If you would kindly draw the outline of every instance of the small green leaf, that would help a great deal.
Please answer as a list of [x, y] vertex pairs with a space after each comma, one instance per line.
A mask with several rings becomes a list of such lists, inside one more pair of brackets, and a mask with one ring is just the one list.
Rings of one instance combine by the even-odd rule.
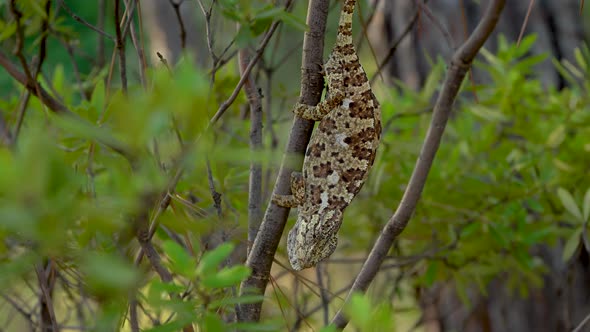
[[589, 219], [590, 217], [590, 189], [589, 187], [584, 196], [583, 205], [583, 213], [584, 221], [590, 221]]
[[425, 280], [427, 286], [432, 286], [436, 278], [439, 263], [437, 261], [433, 261], [429, 263], [427, 270], [424, 276], [424, 280]]
[[236, 44], [239, 48], [243, 48], [245, 47], [255, 38], [255, 34], [249, 26], [243, 25], [242, 25], [235, 38]]
[[205, 287], [212, 288], [222, 288], [231, 286], [236, 285], [249, 276], [251, 272], [249, 268], [245, 266], [240, 265], [236, 265], [231, 267], [222, 269], [222, 270], [215, 274], [203, 277], [202, 283]]
[[220, 317], [214, 314], [210, 313], [206, 314], [203, 320], [201, 327], [203, 327], [203, 331], [210, 332], [220, 332], [227, 331], [225, 330], [223, 322]]
[[254, 19], [269, 19], [267, 18], [273, 19], [281, 15], [284, 11], [284, 9], [280, 7], [268, 6], [267, 6], [255, 14]]
[[565, 189], [560, 187], [557, 191], [558, 196], [566, 210], [577, 219], [577, 221], [583, 222], [583, 217], [572, 195]]
[[560, 124], [550, 133], [546, 142], [546, 145], [551, 148], [556, 148], [564, 141], [565, 137], [566, 130], [565, 125], [561, 124]]
[[480, 105], [472, 105], [469, 109], [473, 114], [483, 119], [488, 121], [495, 122], [503, 121], [507, 120], [506, 116], [499, 111], [495, 109], [490, 108]]
[[112, 296], [116, 296], [118, 292], [125, 292], [134, 287], [139, 280], [139, 272], [128, 262], [121, 257], [117, 255], [102, 253], [89, 253], [84, 255], [80, 262], [81, 269], [85, 272], [89, 285], [97, 292]]
[[99, 80], [97, 83], [91, 96], [90, 105], [94, 107], [94, 114], [90, 118], [95, 121], [99, 118], [99, 114], [102, 114], [105, 108], [105, 95], [106, 97], [105, 89], [105, 85], [103, 80]]
[[195, 276], [196, 268], [196, 263], [192, 257], [188, 254], [186, 250], [177, 243], [170, 240], [166, 240], [163, 244], [164, 251], [170, 259], [171, 265], [171, 269], [175, 272], [181, 275], [186, 277], [191, 278]]
[[319, 332], [336, 332], [339, 330], [333, 325], [327, 325], [329, 326], [325, 326], [320, 329]]
[[583, 229], [584, 228], [580, 227], [573, 232], [567, 240], [564, 246], [562, 254], [562, 260], [565, 262], [569, 261], [570, 259], [578, 249], [580, 243], [580, 239]]
[[217, 300], [212, 301], [209, 305], [209, 308], [215, 309], [226, 306], [232, 306], [236, 304], [241, 304], [258, 303], [264, 300], [264, 295], [243, 295], [243, 296], [228, 298], [224, 298]]
[[197, 270], [197, 274], [202, 276], [206, 276], [212, 273], [217, 269], [218, 265], [222, 262], [231, 254], [234, 249], [234, 245], [228, 242], [220, 245], [211, 251], [205, 253], [199, 263]]
[[371, 304], [366, 296], [357, 293], [353, 295], [350, 301], [346, 307], [345, 305], [345, 312], [350, 318], [351, 323], [356, 327], [362, 330], [368, 325], [371, 319]]
[[308, 31], [308, 27], [306, 23], [300, 18], [299, 17], [287, 12], [283, 11], [280, 15], [279, 17], [285, 24], [290, 26], [298, 30], [303, 31]]

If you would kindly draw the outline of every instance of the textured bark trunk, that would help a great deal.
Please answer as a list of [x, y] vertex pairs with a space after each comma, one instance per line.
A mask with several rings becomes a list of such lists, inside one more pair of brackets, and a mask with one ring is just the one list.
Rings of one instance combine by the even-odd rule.
[[[472, 306], [466, 306], [461, 302], [452, 284], [440, 284], [428, 290], [420, 290], [420, 299], [423, 310], [422, 325], [427, 332], [464, 331], [469, 332], [524, 331], [570, 331], [583, 321], [590, 310], [590, 260], [587, 252], [582, 250], [567, 264], [562, 262], [560, 248], [536, 247], [536, 254], [543, 259], [549, 270], [541, 289], [533, 289], [526, 299], [511, 291], [503, 278], [499, 277], [488, 286], [488, 295], [484, 296], [476, 288], [467, 291]], [[437, 0], [427, 1], [427, 5], [434, 18], [416, 7], [416, 1], [388, 0], [375, 0], [376, 12], [369, 28], [369, 38], [381, 62], [385, 58], [394, 44], [399, 43], [394, 54], [386, 64], [383, 73], [389, 78], [396, 78], [415, 89], [419, 89], [425, 80], [431, 68], [429, 60], [439, 57], [449, 59], [454, 47], [462, 42], [481, 17], [481, 12], [489, 1], [483, 0], [479, 4], [470, 0]], [[580, 0], [538, 0], [534, 3], [523, 35], [537, 33], [537, 40], [529, 55], [545, 53], [549, 56], [536, 67], [537, 78], [546, 86], [561, 88], [566, 84], [551, 62], [552, 58], [574, 62], [574, 49], [583, 42], [583, 21], [579, 12]], [[525, 19], [530, 1], [508, 1], [496, 31], [485, 46], [489, 51], [495, 52], [499, 34], [504, 35], [509, 42], [515, 42], [518, 38]], [[400, 36], [412, 20], [418, 10], [418, 20], [406, 37], [399, 42]], [[478, 84], [485, 80], [485, 76], [476, 69], [473, 76]], [[590, 331], [590, 323], [579, 330]]]

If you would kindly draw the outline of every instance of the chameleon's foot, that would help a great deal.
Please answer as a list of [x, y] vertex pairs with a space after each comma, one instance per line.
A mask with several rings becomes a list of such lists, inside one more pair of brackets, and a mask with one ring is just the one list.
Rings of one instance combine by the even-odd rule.
[[277, 205], [282, 207], [293, 208], [298, 206], [298, 202], [295, 197], [296, 196], [290, 195], [284, 195], [276, 194], [272, 196], [272, 202]]

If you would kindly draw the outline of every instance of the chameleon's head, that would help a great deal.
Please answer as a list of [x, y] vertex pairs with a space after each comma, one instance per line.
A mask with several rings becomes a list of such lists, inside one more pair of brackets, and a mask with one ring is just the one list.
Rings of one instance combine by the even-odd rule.
[[291, 265], [296, 271], [315, 266], [319, 262], [330, 256], [336, 248], [337, 244], [337, 233], [342, 222], [342, 212], [338, 209], [327, 211], [325, 210], [321, 213], [317, 213], [310, 215], [300, 214], [295, 225], [288, 235], [288, 254]]

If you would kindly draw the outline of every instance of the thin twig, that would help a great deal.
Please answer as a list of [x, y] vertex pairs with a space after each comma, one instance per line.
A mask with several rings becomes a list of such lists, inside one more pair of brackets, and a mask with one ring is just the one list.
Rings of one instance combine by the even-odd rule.
[[[139, 61], [139, 75], [141, 84], [144, 89], [147, 87], [146, 73], [147, 63], [145, 58], [144, 49], [142, 43], [138, 40], [136, 32], [134, 27], [133, 20], [133, 11], [128, 9], [132, 6], [132, 2], [135, 2], [139, 0], [125, 0], [126, 11], [127, 15], [127, 19], [129, 23], [129, 31], [132, 42], [137, 54], [137, 57]], [[140, 16], [141, 11], [138, 11], [138, 16]]]
[[173, 8], [179, 25], [180, 31], [181, 50], [185, 50], [186, 48], [186, 31], [184, 23], [182, 17], [180, 9], [180, 7], [184, 1], [185, 0], [180, 0], [177, 4], [177, 2], [173, 0], [169, 0], [169, 2]]
[[[248, 242], [247, 248], [248, 252], [256, 236], [262, 217], [262, 212], [261, 207], [262, 201], [262, 167], [259, 161], [252, 160], [250, 163], [250, 168], [248, 196]], [[244, 91], [248, 99], [250, 110], [250, 151], [254, 154], [262, 150], [262, 108], [261, 97], [258, 89], [251, 74], [248, 77], [244, 86]], [[247, 48], [242, 48], [239, 52], [239, 58], [240, 72], [244, 71], [250, 59], [250, 55]]]
[[406, 26], [400, 35], [390, 48], [387, 54], [380, 63], [375, 73], [371, 79], [369, 84], [373, 84], [376, 78], [381, 75], [381, 73], [389, 61], [393, 56], [398, 47], [401, 43], [411, 31], [414, 26], [418, 20], [420, 11], [416, 10], [410, 21]]
[[59, 5], [75, 20], [91, 29], [92, 30], [98, 33], [102, 36], [108, 39], [113, 42], [115, 42], [115, 38], [103, 30], [103, 29], [100, 23], [100, 18], [101, 16], [99, 14], [99, 23], [98, 27], [93, 25], [82, 18], [76, 14], [67, 6], [63, 0], [58, 0]]
[[[232, 93], [228, 99], [221, 104], [217, 112], [212, 118], [210, 122], [212, 124], [216, 122], [220, 118], [236, 99], [238, 94], [248, 78], [248, 76], [253, 68], [257, 63], [273, 35], [277, 29], [281, 21], [277, 21], [272, 24], [270, 28], [265, 35], [257, 51], [252, 59], [248, 65], [244, 70], [240, 79], [240, 80]], [[287, 0], [284, 8], [289, 8], [293, 0]]]
[[533, 5], [534, 7], [535, 0], [530, 0], [526, 15], [523, 22], [517, 41], [517, 46], [519, 46], [522, 39], [532, 11]]
[[[127, 78], [126, 67], [125, 44], [124, 38], [122, 35], [121, 27], [119, 23], [120, 17], [120, 0], [115, 0], [114, 16], [116, 35], [116, 43], [115, 47], [118, 54], [119, 60], [119, 66], [122, 88], [123, 94], [127, 94]], [[129, 22], [131, 17], [130, 16], [128, 20]]]
[[443, 35], [450, 47], [453, 51], [456, 50], [456, 45], [450, 33], [446, 28], [436, 17], [430, 10], [422, 1], [423, 0], [414, 0], [414, 1], [417, 5], [426, 15], [434, 24], [439, 30]]

